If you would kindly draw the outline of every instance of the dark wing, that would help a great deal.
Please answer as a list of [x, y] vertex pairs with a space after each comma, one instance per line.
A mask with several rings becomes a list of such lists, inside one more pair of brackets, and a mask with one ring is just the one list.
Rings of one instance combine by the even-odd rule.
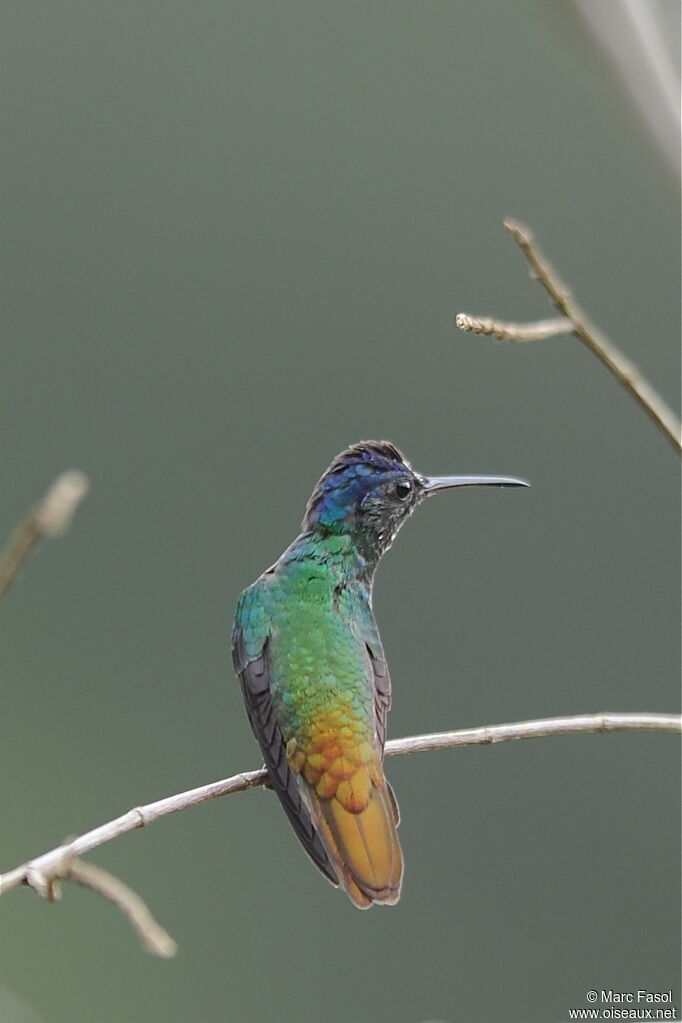
[[391, 705], [391, 681], [381, 639], [371, 605], [371, 597], [369, 589], [363, 587], [355, 591], [352, 596], [353, 602], [348, 612], [350, 627], [356, 638], [364, 647], [367, 653], [373, 677], [375, 717], [375, 729], [382, 756], [387, 732], [387, 718]]
[[[378, 647], [365, 642], [373, 672], [374, 682], [375, 727], [383, 758], [387, 727], [387, 719], [391, 704], [391, 682], [387, 663], [384, 656], [378, 632], [376, 630], [376, 638]], [[400, 810], [391, 784], [386, 779], [386, 784], [392, 806], [394, 819], [396, 826], [400, 824]]]
[[[373, 675], [374, 690], [375, 729], [382, 756], [384, 749], [387, 732], [387, 720], [392, 701], [391, 682], [388, 666], [374, 616], [368, 601], [363, 601], [362, 608], [363, 613], [358, 618], [362, 624], [358, 626], [361, 638], [367, 652]], [[397, 801], [391, 785], [386, 781], [387, 787], [391, 802], [396, 826], [400, 823], [400, 813]]]
[[312, 822], [310, 813], [302, 795], [297, 776], [288, 766], [284, 739], [277, 723], [271, 690], [271, 667], [268, 655], [269, 633], [265, 634], [260, 653], [255, 656], [252, 651], [247, 651], [242, 628], [236, 619], [232, 639], [232, 652], [234, 668], [240, 680], [248, 717], [254, 734], [260, 746], [270, 778], [271, 783], [281, 802], [289, 821], [306, 851], [316, 865], [334, 885], [338, 885], [338, 879], [324, 846]]
[[366, 645], [373, 673], [374, 683], [375, 724], [378, 741], [383, 755], [387, 729], [387, 718], [391, 705], [391, 682], [387, 664], [379, 641], [378, 648], [366, 641]]

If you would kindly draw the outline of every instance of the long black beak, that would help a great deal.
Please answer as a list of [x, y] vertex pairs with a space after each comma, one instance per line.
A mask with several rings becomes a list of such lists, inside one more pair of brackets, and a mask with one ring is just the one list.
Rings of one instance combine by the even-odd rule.
[[441, 490], [466, 486], [526, 487], [531, 485], [528, 481], [520, 478], [505, 476], [452, 476], [448, 477], [423, 477], [425, 488], [425, 494], [428, 496]]

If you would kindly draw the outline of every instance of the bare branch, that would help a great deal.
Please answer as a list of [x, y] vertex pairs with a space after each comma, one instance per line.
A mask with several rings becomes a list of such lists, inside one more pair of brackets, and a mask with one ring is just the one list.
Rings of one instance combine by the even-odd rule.
[[[157, 955], [168, 956], [175, 954], [175, 943], [155, 921], [140, 898], [118, 879], [96, 867], [77, 858], [125, 833], [147, 825], [161, 818], [218, 797], [264, 785], [268, 777], [265, 769], [243, 773], [140, 806], [13, 869], [0, 876], [0, 895], [20, 885], [27, 885], [43, 897], [52, 900], [59, 898], [59, 881], [73, 880], [97, 892], [119, 907], [134, 926], [146, 947]], [[385, 752], [389, 756], [459, 747], [484, 745], [523, 739], [579, 733], [625, 731], [682, 732], [682, 716], [642, 713], [602, 713], [598, 714], [560, 717], [408, 737], [387, 742]]]
[[504, 223], [529, 263], [532, 276], [541, 283], [561, 316], [557, 319], [540, 321], [533, 324], [511, 324], [489, 318], [477, 318], [461, 313], [456, 316], [457, 326], [463, 330], [494, 337], [500, 340], [514, 342], [542, 340], [563, 333], [570, 333], [583, 342], [629, 392], [646, 412], [678, 452], [682, 452], [681, 426], [675, 415], [654, 389], [644, 378], [637, 367], [589, 320], [539, 248], [531, 232], [517, 221], [508, 218]]
[[77, 858], [71, 862], [61, 878], [71, 880], [99, 894], [115, 905], [128, 920], [137, 934], [142, 945], [152, 954], [162, 958], [171, 958], [177, 953], [177, 945], [170, 935], [154, 918], [141, 897], [122, 881], [109, 872], [100, 867]]
[[569, 734], [630, 731], [682, 732], [682, 716], [676, 715], [641, 713], [598, 713], [600, 714], [567, 716], [430, 734], [405, 738], [386, 742], [386, 752], [388, 756], [468, 746], [486, 745], [509, 741]]
[[61, 535], [66, 531], [78, 506], [89, 490], [89, 481], [86, 475], [78, 470], [69, 470], [57, 477], [48, 490], [41, 502], [29, 512], [13, 534], [0, 558], [0, 600], [6, 594], [35, 545], [43, 537], [53, 537]]
[[267, 780], [267, 772], [263, 769], [238, 774], [227, 779], [211, 783], [134, 808], [122, 815], [76, 838], [71, 839], [52, 850], [0, 876], [0, 895], [17, 886], [27, 884], [44, 897], [49, 897], [49, 884], [51, 878], [59, 877], [64, 863], [104, 844], [123, 834], [148, 825], [161, 818], [221, 796], [263, 785]]
[[177, 945], [164, 928], [155, 920], [146, 904], [130, 887], [106, 870], [80, 859], [64, 857], [57, 868], [49, 874], [31, 867], [26, 872], [24, 883], [48, 901], [56, 902], [61, 899], [61, 881], [70, 880], [100, 895], [115, 905], [129, 921], [147, 951], [162, 958], [168, 958], [176, 955]]

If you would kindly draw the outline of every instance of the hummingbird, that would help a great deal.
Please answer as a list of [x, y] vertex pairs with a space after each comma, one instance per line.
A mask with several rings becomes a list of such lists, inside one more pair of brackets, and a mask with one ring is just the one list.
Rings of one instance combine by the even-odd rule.
[[449, 489], [470, 486], [528, 486], [525, 480], [504, 476], [460, 476], [430, 477], [416, 473], [401, 452], [389, 441], [362, 441], [341, 452], [319, 479], [306, 506], [300, 533], [276, 562], [239, 596], [232, 637], [233, 664], [240, 681], [250, 724], [262, 752], [270, 781], [296, 834], [310, 858], [331, 883], [344, 889], [354, 906], [364, 909], [374, 904], [393, 905], [399, 900], [403, 873], [403, 856], [397, 834], [399, 807], [383, 769], [383, 755], [391, 697], [390, 674], [372, 607], [372, 588], [376, 568], [404, 522], [425, 498]]

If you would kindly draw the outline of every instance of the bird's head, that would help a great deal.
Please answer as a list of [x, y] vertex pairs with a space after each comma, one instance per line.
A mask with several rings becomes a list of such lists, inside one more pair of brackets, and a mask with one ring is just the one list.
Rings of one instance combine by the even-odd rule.
[[364, 441], [347, 448], [337, 456], [319, 480], [308, 502], [302, 526], [304, 530], [350, 534], [365, 557], [376, 561], [390, 546], [401, 525], [425, 497], [446, 489], [470, 485], [507, 486], [526, 486], [526, 481], [512, 477], [476, 476], [428, 477], [416, 473], [398, 449], [388, 441]]

